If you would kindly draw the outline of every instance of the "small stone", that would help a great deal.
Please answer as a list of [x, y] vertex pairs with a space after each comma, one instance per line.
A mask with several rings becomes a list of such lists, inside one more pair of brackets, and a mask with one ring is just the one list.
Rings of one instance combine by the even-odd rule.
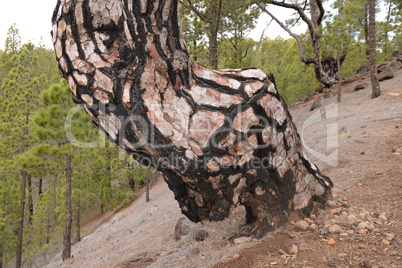
[[374, 230], [375, 226], [375, 225], [370, 223], [370, 225], [369, 223], [367, 229], [370, 230]]
[[379, 219], [382, 221], [387, 221], [388, 220], [386, 216], [382, 214], [382, 215], [379, 216]]
[[180, 218], [176, 224], [175, 229], [175, 239], [178, 240], [183, 236], [188, 235], [191, 229], [191, 226], [187, 223], [185, 218], [183, 217], [181, 218]]
[[345, 257], [349, 255], [346, 253], [340, 253], [336, 255], [339, 257]]
[[289, 252], [291, 255], [297, 255], [299, 251], [298, 246], [296, 244], [292, 244], [291, 248]]
[[199, 242], [201, 241], [205, 241], [207, 239], [209, 235], [208, 231], [207, 231], [203, 229], [199, 229], [201, 230], [197, 230], [195, 234], [195, 240]]
[[348, 213], [344, 211], [343, 211], [340, 216], [340, 220], [343, 221], [347, 221], [348, 219]]
[[315, 224], [311, 224], [308, 228], [308, 229], [313, 231], [317, 229], [317, 225]]
[[340, 206], [339, 208], [335, 208], [330, 210], [330, 213], [333, 214], [339, 214], [342, 210], [342, 209]]
[[252, 242], [256, 243], [257, 241], [258, 243], [258, 239], [254, 238], [253, 237]]
[[349, 224], [354, 224], [355, 223], [357, 218], [356, 217], [355, 215], [349, 215], [347, 218]]
[[390, 245], [390, 241], [389, 241], [385, 239], [383, 239], [382, 242], [382, 244], [386, 245]]
[[314, 214], [311, 214], [310, 217], [311, 220], [316, 220], [317, 218], [318, 217]]
[[330, 226], [328, 230], [329, 232], [333, 234], [337, 234], [341, 232], [342, 230], [342, 229], [339, 225], [335, 224], [331, 226]]
[[300, 231], [304, 231], [308, 229], [309, 225], [306, 221], [302, 220], [297, 222], [296, 221], [294, 228], [295, 226], [295, 230]]
[[309, 218], [305, 218], [304, 220], [309, 224], [314, 224], [314, 221], [313, 220]]
[[374, 268], [370, 262], [369, 260], [364, 260], [363, 263], [362, 262], [364, 268]]
[[240, 254], [237, 253], [233, 255], [233, 259], [236, 259], [240, 258]]
[[340, 233], [340, 236], [343, 237], [347, 237], [350, 235], [348, 233], [344, 232]]
[[236, 238], [232, 241], [236, 244], [242, 244], [250, 241], [252, 239], [249, 237], [239, 237], [237, 238]]
[[343, 196], [342, 199], [343, 201], [347, 201], [348, 200], [347, 197]]
[[367, 234], [367, 230], [365, 229], [358, 229], [357, 232], [359, 234]]
[[366, 222], [361, 222], [357, 225], [357, 229], [366, 229], [368, 227], [368, 223]]
[[328, 240], [328, 244], [331, 245], [337, 244], [336, 243], [336, 241], [332, 238]]
[[366, 215], [367, 214], [362, 213], [358, 215], [359, 218], [363, 220], [365, 219]]
[[395, 234], [391, 233], [390, 233], [386, 235], [386, 240], [391, 241], [395, 239]]
[[332, 209], [337, 207], [337, 205], [334, 201], [330, 200], [328, 202], [327, 200], [327, 205], [330, 206], [328, 207]]
[[374, 219], [372, 216], [368, 215], [366, 215], [366, 220], [369, 221], [373, 221]]

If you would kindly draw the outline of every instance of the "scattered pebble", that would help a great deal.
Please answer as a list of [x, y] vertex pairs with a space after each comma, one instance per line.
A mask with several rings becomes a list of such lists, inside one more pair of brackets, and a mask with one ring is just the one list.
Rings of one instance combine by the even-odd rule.
[[357, 229], [366, 229], [368, 227], [368, 223], [366, 222], [361, 222], [357, 225]]
[[236, 244], [242, 244], [250, 241], [252, 239], [249, 237], [239, 237], [237, 238], [236, 238], [232, 241]]
[[332, 238], [328, 240], [328, 244], [331, 245], [337, 244], [336, 243], [336, 241]]
[[365, 229], [358, 229], [357, 232], [359, 234], [367, 234], [367, 230]]
[[297, 255], [299, 251], [298, 246], [296, 244], [292, 244], [291, 248], [289, 252], [291, 255]]
[[295, 230], [300, 231], [304, 231], [308, 229], [309, 225], [306, 221], [302, 220], [300, 221], [298, 221], [296, 222], [294, 228], [295, 226]]
[[336, 255], [339, 257], [345, 257], [349, 255], [346, 253], [340, 253]]
[[357, 219], [355, 215], [348, 215], [347, 219], [349, 223], [350, 224], [354, 224], [355, 223]]
[[343, 211], [340, 216], [340, 220], [343, 221], [348, 221], [348, 216], [349, 216], [347, 212]]
[[309, 218], [305, 218], [304, 220], [309, 224], [310, 224], [310, 225], [315, 223], [314, 220], [313, 220]]
[[385, 222], [386, 221], [389, 219], [384, 215], [383, 214], [379, 216], [379, 218], [380, 220]]
[[330, 200], [328, 202], [327, 200], [327, 205], [330, 206], [328, 207], [332, 209], [337, 207], [337, 205], [334, 201]]
[[333, 214], [339, 214], [342, 210], [342, 208], [340, 207], [338, 208], [334, 208], [330, 210], [330, 213]]
[[337, 234], [341, 232], [342, 230], [342, 229], [339, 225], [335, 224], [331, 226], [330, 226], [328, 230], [331, 234]]
[[233, 259], [236, 259], [240, 258], [240, 254], [237, 253], [233, 255]]
[[318, 226], [315, 224], [311, 224], [308, 228], [308, 229], [313, 231], [317, 229]]
[[389, 241], [385, 239], [383, 239], [382, 242], [382, 244], [386, 245], [390, 245], [390, 241]]
[[391, 241], [395, 239], [395, 234], [391, 233], [390, 233], [386, 235], [386, 240]]

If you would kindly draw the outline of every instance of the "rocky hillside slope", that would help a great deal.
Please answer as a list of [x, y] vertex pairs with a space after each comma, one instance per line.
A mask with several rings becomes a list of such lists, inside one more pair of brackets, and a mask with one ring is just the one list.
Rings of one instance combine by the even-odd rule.
[[54, 257], [45, 267], [192, 267], [370, 267], [402, 267], [402, 212], [399, 208], [402, 204], [402, 77], [401, 55], [397, 54], [392, 60], [378, 67], [385, 77], [380, 84], [383, 95], [376, 99], [371, 99], [370, 79], [362, 68], [360, 74], [342, 81], [342, 103], [336, 103], [336, 88], [320, 90], [293, 105], [290, 111], [313, 160], [335, 183], [334, 200], [326, 210], [317, 211], [308, 219], [294, 218], [291, 222], [260, 240], [246, 238], [228, 239], [237, 233], [238, 226], [244, 223], [244, 210], [239, 207], [226, 221], [201, 224], [195, 224], [184, 219], [177, 204], [167, 186], [161, 179], [151, 188], [151, 201], [146, 203], [144, 194], [130, 206], [115, 214], [112, 218], [72, 248], [73, 258], [63, 263], [60, 254]]

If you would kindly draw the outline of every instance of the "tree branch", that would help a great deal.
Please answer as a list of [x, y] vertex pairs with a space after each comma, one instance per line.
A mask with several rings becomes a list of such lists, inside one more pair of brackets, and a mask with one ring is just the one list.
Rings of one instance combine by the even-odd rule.
[[270, 12], [264, 7], [259, 5], [259, 7], [262, 11], [266, 13], [274, 20], [290, 35], [297, 41], [299, 47], [300, 57], [303, 63], [315, 63], [314, 58], [308, 57], [306, 57], [305, 52], [305, 50], [301, 39], [300, 36], [294, 33], [283, 23]]
[[313, 27], [313, 23], [309, 17], [308, 17], [304, 11], [304, 10], [300, 5], [287, 3], [283, 2], [274, 1], [270, 1], [269, 4], [271, 4], [282, 7], [293, 9], [299, 14], [303, 21], [305, 21], [308, 26], [310, 29], [310, 31]]
[[180, 0], [180, 3], [185, 6], [189, 8], [202, 20], [209, 23], [213, 23], [213, 19], [209, 17], [203, 13], [198, 10], [198, 9], [194, 7], [193, 2], [192, 4], [191, 0], [187, 0], [189, 4], [188, 5], [184, 3], [185, 2]]

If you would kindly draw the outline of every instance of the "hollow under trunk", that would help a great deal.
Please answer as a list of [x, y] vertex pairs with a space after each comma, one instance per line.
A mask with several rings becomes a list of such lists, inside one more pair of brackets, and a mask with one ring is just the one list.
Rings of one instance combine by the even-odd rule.
[[108, 134], [109, 138], [130, 153], [140, 163], [154, 166], [157, 170], [162, 172], [169, 187], [173, 192], [184, 214], [192, 221], [213, 220], [223, 220], [235, 206], [242, 205], [246, 207], [248, 228], [241, 234], [260, 237], [286, 220], [290, 211], [310, 212], [314, 200], [324, 202], [330, 194], [332, 183], [308, 159], [285, 103], [278, 93], [272, 78], [256, 68], [213, 71], [191, 60], [182, 36], [177, 0], [97, 1], [59, 0], [53, 18], [53, 41], [61, 72], [68, 81], [75, 100], [82, 103], [98, 128]]

